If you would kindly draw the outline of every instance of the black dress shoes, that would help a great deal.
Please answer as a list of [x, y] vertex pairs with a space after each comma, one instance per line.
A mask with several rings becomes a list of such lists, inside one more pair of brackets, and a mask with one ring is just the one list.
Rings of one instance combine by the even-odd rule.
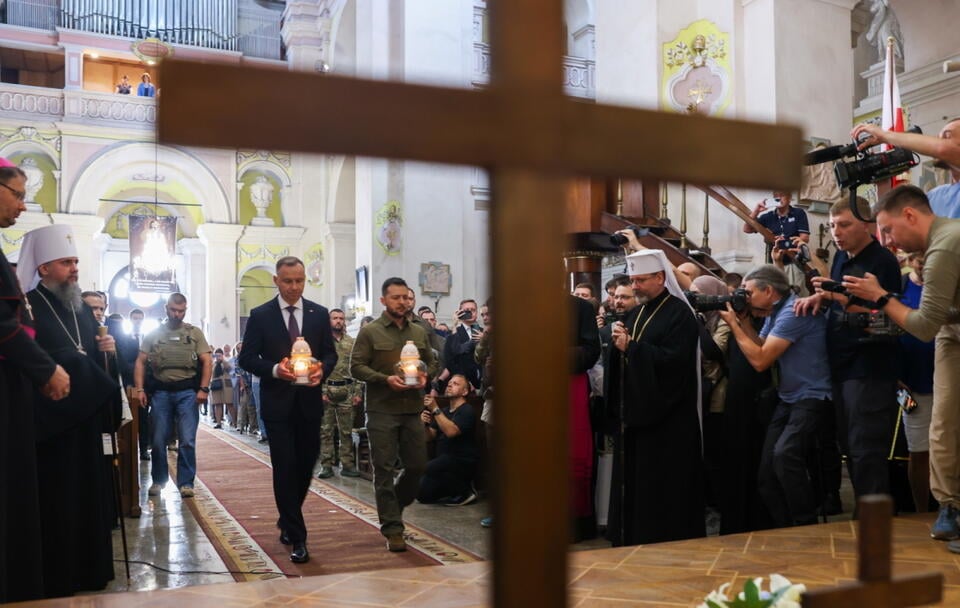
[[286, 532], [282, 530], [279, 539], [282, 545], [292, 545], [293, 543]]
[[290, 556], [291, 561], [295, 563], [305, 563], [309, 561], [309, 553], [304, 542], [299, 542], [295, 544]]

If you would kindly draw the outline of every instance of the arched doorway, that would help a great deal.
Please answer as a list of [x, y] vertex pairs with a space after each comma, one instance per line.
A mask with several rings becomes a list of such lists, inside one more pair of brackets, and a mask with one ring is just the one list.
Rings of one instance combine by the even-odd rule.
[[244, 272], [239, 283], [240, 289], [239, 306], [240, 336], [244, 333], [247, 320], [252, 309], [264, 303], [276, 295], [276, 288], [273, 281], [273, 275], [269, 267], [255, 267]]

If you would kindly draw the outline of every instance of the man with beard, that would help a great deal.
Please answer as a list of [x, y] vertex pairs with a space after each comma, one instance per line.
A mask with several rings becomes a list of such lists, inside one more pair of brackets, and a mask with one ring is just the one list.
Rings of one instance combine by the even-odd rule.
[[699, 332], [696, 318], [678, 285], [665, 255], [660, 250], [646, 250], [627, 256], [628, 273], [640, 304], [623, 321], [614, 323], [607, 365], [607, 395], [612, 417], [618, 420], [614, 473], [608, 533], [615, 546], [678, 540], [705, 536], [705, 514], [700, 422], [698, 418], [699, 370], [698, 356]]
[[[435, 374], [438, 366], [426, 332], [422, 327], [408, 322], [407, 314], [410, 309], [408, 287], [403, 278], [393, 277], [383, 282], [380, 303], [385, 308], [380, 317], [360, 329], [352, 354], [351, 376], [367, 383], [367, 429], [374, 471], [374, 487], [381, 532], [386, 539], [388, 551], [399, 552], [406, 550], [402, 512], [417, 496], [421, 478], [426, 466], [425, 434], [419, 418], [428, 374]], [[409, 387], [396, 369], [402, 349], [407, 342], [413, 342], [427, 368], [426, 374], [420, 374], [418, 383]]]
[[354, 339], [346, 333], [345, 312], [340, 309], [331, 309], [330, 313], [331, 329], [337, 354], [337, 364], [328, 377], [323, 389], [324, 411], [321, 429], [321, 470], [317, 476], [320, 480], [334, 476], [333, 466], [336, 446], [335, 433], [339, 440], [339, 458], [341, 466], [341, 477], [360, 477], [355, 465], [352, 437], [356, 408], [360, 404], [362, 399], [358, 385], [350, 375], [350, 358], [354, 343]]
[[78, 262], [71, 227], [63, 225], [50, 225], [25, 234], [17, 271], [21, 285], [34, 287], [26, 294], [35, 318], [37, 343], [71, 374], [73, 391], [71, 397], [55, 403], [40, 398], [37, 409], [37, 452], [40, 511], [43, 525], [40, 539], [44, 563], [44, 592], [47, 597], [69, 596], [77, 592], [102, 590], [114, 576], [111, 534], [114, 497], [104, 457], [102, 433], [115, 431], [120, 419], [118, 386], [106, 373], [105, 353], [115, 355], [115, 343], [111, 336], [97, 336], [97, 323], [90, 308], [82, 300], [78, 284]]
[[147, 405], [147, 395], [143, 389], [148, 361], [155, 381], [150, 406], [153, 456], [151, 470], [152, 484], [147, 493], [151, 496], [158, 496], [170, 478], [165, 454], [166, 445], [175, 423], [177, 427], [178, 451], [177, 468], [177, 484], [183, 499], [195, 496], [193, 486], [196, 473], [196, 434], [199, 421], [199, 405], [206, 400], [210, 392], [209, 384], [213, 366], [210, 348], [201, 330], [183, 321], [187, 310], [187, 298], [178, 292], [169, 296], [166, 306], [167, 321], [143, 339], [135, 366], [134, 375], [135, 390], [143, 407]]
[[[24, 325], [28, 316], [14, 270], [0, 250], [0, 603], [38, 599], [43, 598], [42, 564], [40, 547], [37, 541], [42, 533], [38, 498], [33, 389], [37, 389], [50, 399], [60, 400], [69, 393], [70, 379], [66, 373], [33, 339], [33, 329]], [[12, 226], [21, 212], [25, 210], [25, 174], [6, 159], [0, 159], [0, 229]]]

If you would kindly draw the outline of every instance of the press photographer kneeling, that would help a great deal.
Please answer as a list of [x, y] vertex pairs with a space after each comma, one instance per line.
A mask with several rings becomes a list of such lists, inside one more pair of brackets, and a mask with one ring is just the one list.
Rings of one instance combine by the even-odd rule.
[[428, 395], [424, 398], [424, 409], [421, 414], [428, 440], [437, 440], [436, 457], [428, 463], [422, 479], [417, 500], [422, 503], [442, 503], [452, 507], [473, 503], [477, 497], [472, 485], [476, 472], [479, 455], [475, 435], [477, 417], [472, 405], [466, 400], [471, 390], [465, 375], [455, 374], [450, 378], [444, 395], [449, 399], [448, 407], [440, 408], [435, 397]]
[[[819, 292], [796, 302], [794, 311], [799, 315], [816, 314], [822, 306], [828, 307], [827, 347], [833, 384], [832, 391], [840, 446], [848, 458], [848, 468], [856, 496], [890, 493], [889, 472], [887, 459], [898, 409], [896, 398], [896, 380], [899, 372], [897, 337], [883, 330], [884, 319], [870, 313], [878, 306], [875, 302], [848, 296], [839, 285], [844, 276], [862, 277], [869, 273], [878, 278], [886, 293], [900, 291], [901, 275], [896, 257], [873, 237], [873, 224], [856, 219], [847, 200], [842, 200], [830, 208], [830, 231], [838, 249], [831, 271], [832, 283], [820, 276], [811, 280]], [[858, 214], [870, 218], [869, 202], [857, 196]]]
[[[923, 274], [924, 288], [919, 309], [914, 310], [902, 303], [871, 274], [861, 277], [843, 276], [843, 285], [850, 293], [865, 300], [876, 301], [878, 306], [893, 322], [921, 340], [927, 341], [936, 337], [933, 406], [930, 430], [930, 459], [931, 491], [940, 505], [940, 512], [930, 534], [933, 538], [945, 540], [960, 538], [960, 474], [960, 408], [956, 407], [960, 399], [960, 327], [956, 310], [960, 303], [960, 221], [935, 216], [926, 195], [918, 187], [906, 185], [898, 187], [884, 195], [876, 206], [876, 220], [886, 244], [908, 252], [923, 251], [926, 257]], [[960, 543], [950, 543], [950, 551], [960, 552]]]

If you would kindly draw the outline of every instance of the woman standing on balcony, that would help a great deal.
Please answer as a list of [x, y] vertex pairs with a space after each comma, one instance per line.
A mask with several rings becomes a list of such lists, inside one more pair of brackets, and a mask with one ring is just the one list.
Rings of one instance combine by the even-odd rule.
[[138, 90], [137, 95], [144, 97], [155, 97], [155, 87], [151, 81], [151, 76], [146, 72], [141, 75], [141, 82], [138, 86]]
[[120, 81], [117, 86], [117, 94], [129, 95], [131, 92], [131, 85], [128, 79], [128, 75], [123, 75]]

